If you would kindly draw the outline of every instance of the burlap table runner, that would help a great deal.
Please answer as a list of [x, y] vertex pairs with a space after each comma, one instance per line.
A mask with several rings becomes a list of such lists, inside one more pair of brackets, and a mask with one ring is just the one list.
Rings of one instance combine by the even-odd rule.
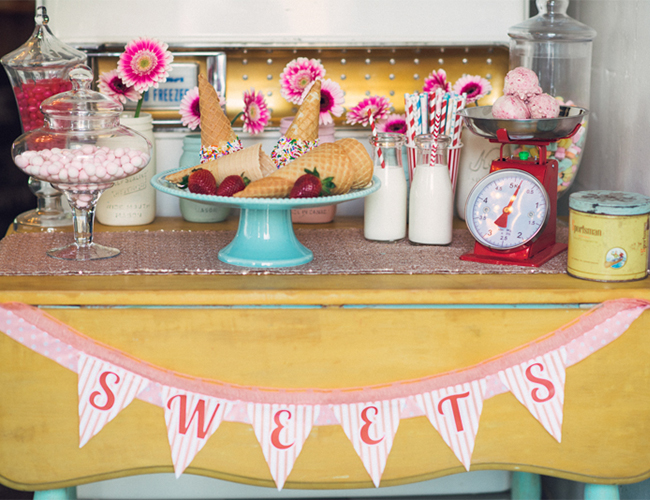
[[[9, 276], [84, 275], [166, 275], [171, 274], [224, 275], [265, 274], [282, 275], [361, 274], [557, 274], [566, 272], [566, 251], [539, 268], [512, 266], [500, 266], [461, 261], [459, 256], [473, 249], [473, 239], [466, 229], [454, 229], [452, 245], [446, 246], [413, 245], [406, 240], [393, 243], [379, 243], [365, 240], [361, 228], [323, 229], [298, 229], [294, 231], [298, 239], [315, 254], [313, 261], [297, 267], [262, 269], [246, 268], [225, 264], [218, 260], [218, 251], [229, 243], [235, 235], [235, 231], [156, 231], [104, 232], [95, 234], [95, 242], [121, 249], [121, 254], [115, 258], [86, 262], [74, 262], [55, 259], [46, 255], [47, 249], [66, 245], [72, 241], [72, 233], [35, 233], [11, 234], [0, 241], [0, 275]], [[567, 242], [568, 228], [560, 228], [557, 237], [558, 241]]]

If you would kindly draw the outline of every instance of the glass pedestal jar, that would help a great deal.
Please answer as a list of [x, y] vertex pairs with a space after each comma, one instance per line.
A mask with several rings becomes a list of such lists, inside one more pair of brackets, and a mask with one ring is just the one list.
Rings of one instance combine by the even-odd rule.
[[[48, 26], [49, 19], [45, 7], [39, 6], [36, 11], [34, 32], [24, 44], [14, 51], [2, 57], [1, 62], [7, 73], [17, 102], [23, 133], [43, 127], [44, 119], [40, 106], [43, 101], [52, 96], [72, 89], [67, 76], [70, 70], [77, 65], [86, 61], [86, 54], [65, 44], [53, 35]], [[54, 231], [68, 228], [72, 223], [72, 217], [68, 205], [62, 199], [62, 193], [46, 182], [31, 178], [28, 185], [37, 198], [37, 208], [19, 215], [14, 220], [13, 227], [15, 231]]]

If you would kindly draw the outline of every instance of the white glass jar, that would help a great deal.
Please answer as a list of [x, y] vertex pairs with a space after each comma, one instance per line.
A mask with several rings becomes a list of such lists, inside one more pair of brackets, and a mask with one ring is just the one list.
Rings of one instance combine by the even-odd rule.
[[370, 141], [374, 149], [374, 175], [380, 180], [381, 186], [377, 191], [364, 198], [364, 237], [369, 240], [390, 242], [406, 238], [407, 220], [407, 185], [402, 162], [402, 149], [406, 142], [406, 138], [403, 134], [391, 133], [380, 133], [375, 137], [371, 137]]
[[156, 191], [150, 183], [156, 171], [155, 160], [155, 153], [152, 116], [148, 113], [142, 113], [136, 119], [133, 112], [123, 112], [120, 116], [120, 124], [134, 130], [149, 140], [152, 145], [150, 163], [138, 173], [115, 183], [113, 187], [105, 192], [98, 202], [96, 213], [97, 220], [104, 225], [117, 226], [128, 226], [149, 224], [154, 221], [156, 213]]

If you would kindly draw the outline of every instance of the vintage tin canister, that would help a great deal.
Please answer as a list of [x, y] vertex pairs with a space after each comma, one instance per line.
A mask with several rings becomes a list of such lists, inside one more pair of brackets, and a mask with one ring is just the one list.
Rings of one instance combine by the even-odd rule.
[[571, 194], [569, 200], [569, 234], [567, 272], [574, 277], [597, 281], [615, 282], [639, 280], [648, 277], [648, 250], [650, 199], [640, 194], [616, 191], [584, 191]]

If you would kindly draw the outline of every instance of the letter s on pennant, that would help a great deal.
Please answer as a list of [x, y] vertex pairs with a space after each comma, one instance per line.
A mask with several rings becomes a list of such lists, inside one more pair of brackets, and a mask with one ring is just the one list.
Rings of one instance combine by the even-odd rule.
[[274, 447], [278, 449], [283, 450], [287, 449], [293, 446], [294, 444], [293, 442], [289, 444], [285, 445], [280, 442], [280, 435], [281, 431], [285, 428], [285, 425], [281, 422], [280, 418], [283, 413], [287, 413], [287, 420], [291, 420], [292, 416], [291, 411], [284, 409], [276, 412], [274, 416], [274, 422], [276, 425], [271, 435], [271, 442]]
[[114, 375], [116, 384], [120, 382], [120, 376], [113, 372], [107, 371], [101, 374], [99, 378], [99, 383], [105, 392], [106, 396], [106, 403], [102, 406], [100, 406], [95, 403], [95, 399], [102, 394], [98, 391], [95, 391], [90, 395], [89, 400], [90, 405], [99, 410], [103, 411], [110, 410], [113, 406], [115, 402], [115, 396], [111, 389], [107, 386], [107, 379], [108, 375]]
[[544, 386], [549, 394], [544, 398], [540, 398], [538, 394], [540, 390], [539, 388], [534, 388], [531, 392], [531, 397], [535, 402], [540, 403], [548, 401], [554, 397], [556, 391], [553, 383], [549, 380], [543, 379], [537, 377], [532, 374], [532, 367], [539, 367], [540, 372], [544, 371], [544, 366], [540, 363], [533, 363], [526, 369], [525, 374], [526, 378], [533, 383], [537, 383]]

